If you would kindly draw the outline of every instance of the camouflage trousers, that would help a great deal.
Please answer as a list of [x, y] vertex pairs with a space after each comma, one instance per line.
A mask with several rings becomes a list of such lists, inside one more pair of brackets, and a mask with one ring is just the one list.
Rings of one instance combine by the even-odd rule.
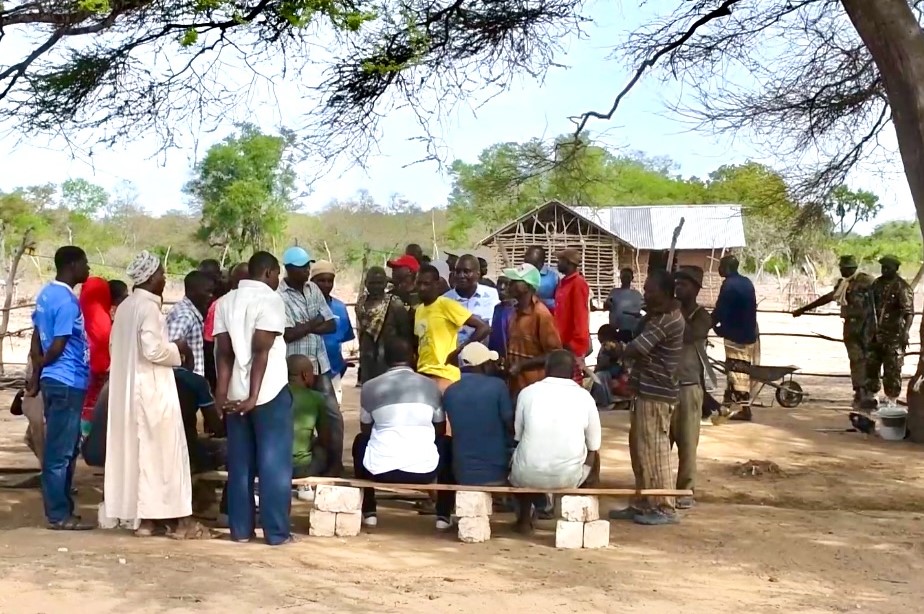
[[870, 344], [867, 356], [867, 374], [865, 388], [868, 393], [872, 394], [878, 392], [880, 388], [880, 371], [882, 375], [882, 386], [886, 395], [891, 398], [896, 398], [901, 394], [902, 381], [901, 374], [904, 358], [904, 352], [900, 344], [884, 342], [873, 340]]
[[843, 338], [849, 361], [852, 386], [855, 391], [865, 387], [867, 382], [867, 362], [869, 346], [869, 341], [860, 334], [854, 331], [853, 327], [845, 323], [843, 334]]

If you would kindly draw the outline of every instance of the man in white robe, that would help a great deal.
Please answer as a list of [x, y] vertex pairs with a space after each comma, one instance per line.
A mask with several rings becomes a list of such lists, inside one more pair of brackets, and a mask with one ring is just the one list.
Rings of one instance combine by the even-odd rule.
[[209, 536], [208, 530], [192, 519], [192, 494], [189, 458], [173, 368], [192, 358], [186, 341], [168, 343], [165, 319], [161, 311], [165, 275], [157, 257], [145, 251], [137, 256], [127, 272], [134, 286], [131, 296], [121, 304], [115, 315], [111, 337], [112, 366], [110, 376], [104, 494], [106, 517], [140, 521], [136, 534], [149, 537], [164, 521], [179, 519], [178, 526], [171, 536], [179, 538], [199, 538]]

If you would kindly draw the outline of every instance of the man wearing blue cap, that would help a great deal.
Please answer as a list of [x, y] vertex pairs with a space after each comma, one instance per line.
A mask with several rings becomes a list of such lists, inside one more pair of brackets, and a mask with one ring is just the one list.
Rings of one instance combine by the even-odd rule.
[[286, 276], [280, 281], [278, 291], [284, 300], [286, 311], [286, 327], [284, 335], [288, 356], [303, 355], [311, 358], [316, 371], [315, 389], [324, 394], [326, 402], [326, 414], [330, 440], [330, 458], [327, 475], [338, 476], [342, 474], [343, 464], [342, 460], [344, 430], [343, 419], [331, 380], [331, 366], [322, 335], [334, 332], [336, 328], [336, 320], [320, 288], [310, 280], [310, 268], [314, 261], [304, 248], [296, 246], [287, 249], [282, 256]]

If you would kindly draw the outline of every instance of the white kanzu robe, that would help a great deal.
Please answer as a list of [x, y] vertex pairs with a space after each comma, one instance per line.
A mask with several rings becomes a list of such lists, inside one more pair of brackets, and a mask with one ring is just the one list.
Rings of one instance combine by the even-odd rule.
[[112, 363], [109, 382], [109, 407], [107, 431], [104, 498], [107, 517], [123, 519], [162, 519], [191, 516], [191, 482], [189, 458], [173, 368], [181, 364], [181, 357], [176, 344], [168, 342], [164, 317], [161, 312], [161, 298], [144, 290], [137, 289], [119, 306], [114, 319], [110, 342]]

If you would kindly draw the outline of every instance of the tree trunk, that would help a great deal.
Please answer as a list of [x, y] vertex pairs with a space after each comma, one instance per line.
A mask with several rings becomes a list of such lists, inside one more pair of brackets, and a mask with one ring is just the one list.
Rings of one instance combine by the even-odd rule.
[[846, 12], [872, 56], [879, 70], [888, 99], [904, 169], [922, 230], [924, 230], [924, 33], [907, 0], [840, 0]]

